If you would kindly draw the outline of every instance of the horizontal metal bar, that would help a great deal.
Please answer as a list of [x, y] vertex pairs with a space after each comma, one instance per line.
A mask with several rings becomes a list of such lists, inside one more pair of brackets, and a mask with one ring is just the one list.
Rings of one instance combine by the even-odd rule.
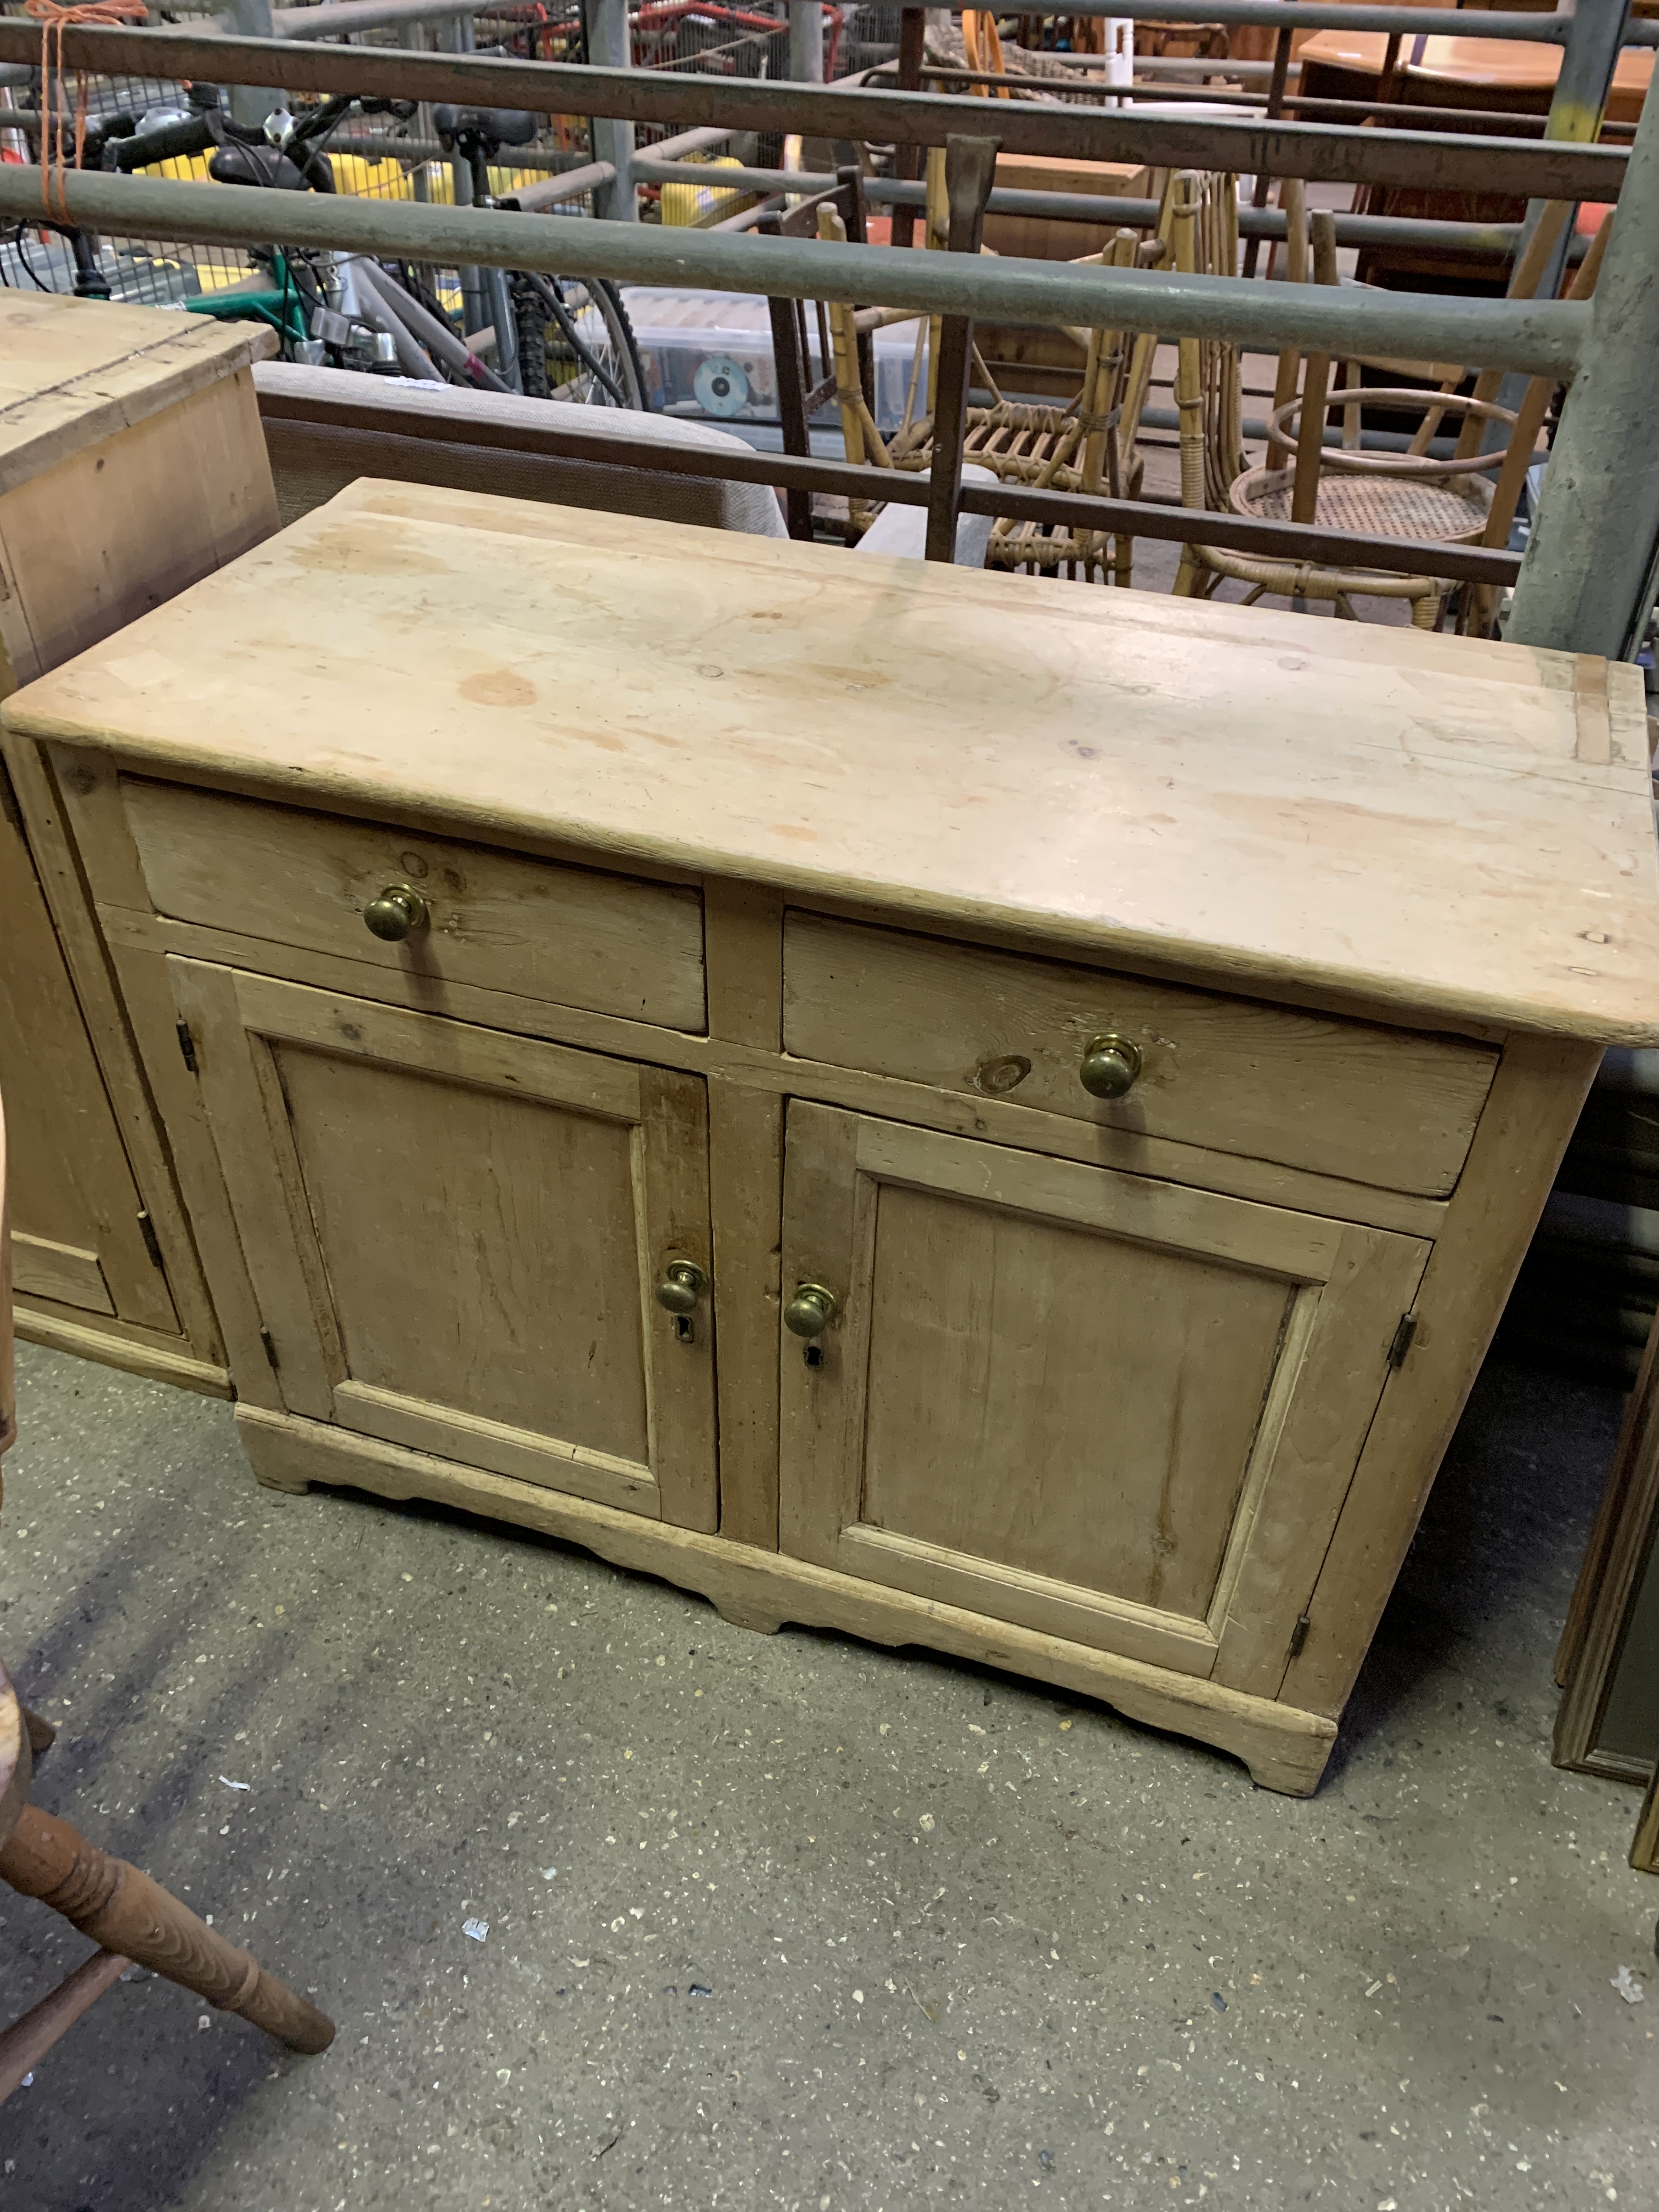
[[[293, 41], [231, 39], [165, 30], [70, 27], [62, 32], [64, 66], [90, 72], [277, 86], [289, 92], [352, 92], [660, 124], [797, 133], [836, 140], [939, 144], [953, 131], [984, 132], [987, 103], [970, 96], [842, 89], [740, 79]], [[1306, 178], [1310, 181], [1407, 185], [1420, 190], [1472, 190], [1571, 200], [1615, 200], [1628, 157], [1622, 148], [1245, 118], [1149, 117], [1122, 110], [1000, 100], [994, 113], [995, 133], [1005, 151]], [[34, 25], [22, 19], [0, 18], [0, 61], [28, 61], [40, 52]]]
[[278, 36], [307, 40], [346, 36], [373, 29], [471, 15], [481, 12], [474, 0], [322, 0], [314, 7], [272, 9], [272, 25]]
[[[1287, 28], [1295, 31], [1330, 28], [1381, 33], [1408, 38], [1437, 33], [1417, 6], [1345, 4], [1345, 0], [1078, 0], [1062, 12], [1073, 15], [1241, 27]], [[1547, 12], [1498, 11], [1460, 8], [1455, 33], [1437, 34], [1565, 46], [1574, 17], [1571, 7]], [[1659, 45], [1659, 21], [1631, 20], [1624, 40], [1630, 45]]]
[[[1093, 529], [1182, 543], [1197, 543], [1247, 554], [1502, 586], [1512, 584], [1520, 572], [1521, 556], [1496, 550], [1421, 540], [1370, 537], [1310, 526], [1265, 522], [1245, 517], [1009, 486], [987, 487], [963, 483], [959, 504], [964, 511], [1079, 529]], [[868, 487], [870, 471], [859, 471]], [[883, 494], [890, 473], [882, 474]]]
[[526, 213], [539, 211], [593, 191], [615, 180], [617, 172], [613, 163], [600, 160], [519, 189], [510, 196], [513, 207]]
[[[1417, 10], [1404, 6], [1314, 4], [1314, 0], [1294, 0], [1294, 9], [1283, 0], [1079, 0], [1067, 14], [1152, 19], [1162, 21], [1304, 29], [1341, 28], [1413, 35], [1425, 28]], [[283, 35], [307, 38], [331, 37], [354, 31], [489, 11], [486, 8], [457, 0], [324, 0], [318, 7], [273, 9], [273, 21]], [[1479, 21], [1456, 27], [1456, 36], [1565, 46], [1573, 14], [1568, 8], [1553, 12], [1466, 10]], [[1657, 26], [1632, 22], [1626, 33], [1626, 44], [1654, 44]]]
[[[742, 235], [334, 195], [161, 181], [70, 170], [61, 181], [70, 220], [103, 234], [191, 242], [264, 243], [356, 251], [442, 266], [480, 265], [806, 299], [838, 299], [997, 321], [1154, 332], [1164, 337], [1231, 337], [1245, 345], [1350, 356], [1379, 355], [1518, 368], [1569, 382], [1578, 368], [1591, 311], [1581, 303], [1463, 298], [1288, 283]], [[25, 220], [42, 211], [41, 170], [0, 164], [0, 216]]]
[[[1541, 138], [1547, 135], [1546, 115], [1501, 109], [1412, 104], [1398, 101], [1305, 95], [1289, 92], [1279, 103], [1284, 112], [1335, 122], [1370, 117], [1394, 130], [1414, 126], [1432, 129], [1455, 113], [1461, 126], [1500, 136]], [[1267, 112], [1270, 95], [1229, 86], [1177, 86], [1139, 81], [1114, 89], [1110, 96], [1115, 101], [1154, 101], [1191, 106], [1196, 112], [1216, 100]], [[1055, 81], [1012, 71], [973, 71], [927, 65], [921, 71], [923, 82], [950, 87], [962, 84], [1054, 88]], [[897, 64], [883, 63], [867, 73], [868, 78], [890, 78]], [[1601, 129], [1632, 133], [1635, 124], [1604, 121]], [[1232, 76], [1236, 65], [1224, 64], [1215, 73]], [[1401, 69], [1398, 82], [1408, 81], [1409, 70]]]
[[[1189, 510], [1158, 503], [964, 483], [960, 504], [966, 512], [1182, 543], [1194, 540], [1265, 556], [1400, 571], [1502, 586], [1515, 580], [1520, 556], [1494, 550], [1379, 537]], [[579, 431], [554, 421], [532, 426], [443, 418], [441, 437], [448, 444], [586, 459], [676, 475], [826, 492], [915, 507], [927, 506], [929, 489], [927, 476], [897, 470], [880, 471], [835, 460], [698, 447], [605, 434], [603, 416], [587, 416]], [[323, 423], [375, 433], [387, 428], [385, 414], [368, 398], [362, 403], [265, 393], [259, 399], [262, 417]], [[401, 433], [410, 428], [406, 416], [396, 424]]]
[[[1338, 214], [1334, 219], [1339, 246], [1396, 246], [1421, 250], [1507, 257], [1514, 254], [1522, 226], [1467, 223], [1425, 218]], [[989, 196], [988, 212], [1085, 225], [1151, 228], [1160, 212], [1157, 200], [999, 188]], [[662, 160], [654, 146], [631, 165], [641, 182], [683, 181], [707, 187], [801, 195], [835, 189], [835, 173], [739, 168]], [[512, 204], [526, 213], [540, 210], [586, 193], [614, 178], [613, 166], [604, 161], [562, 167], [571, 158], [544, 148], [508, 149], [501, 167], [547, 169], [550, 179], [522, 187], [511, 195]], [[329, 140], [327, 151], [410, 165], [448, 159], [439, 141], [361, 132]], [[866, 198], [878, 204], [924, 206], [927, 189], [919, 183], [872, 177], [865, 179]], [[1240, 234], [1278, 240], [1287, 237], [1287, 220], [1280, 210], [1239, 208]], [[0, 111], [0, 130], [15, 125], [33, 135], [42, 119], [35, 110]], [[686, 138], [723, 143], [732, 133], [710, 131], [684, 134]], [[1569, 259], [1581, 260], [1589, 241], [1576, 234]]]
[[[1342, 246], [1399, 246], [1426, 250], [1511, 256], [1522, 235], [1522, 224], [1480, 224], [1423, 218], [1339, 214], [1334, 216], [1336, 241]], [[996, 187], [988, 198], [988, 212], [1097, 226], [1151, 228], [1159, 218], [1157, 200], [1108, 195], [1086, 195]], [[643, 182], [684, 181], [719, 188], [802, 195], [833, 189], [837, 180], [832, 173], [725, 167], [658, 160], [654, 149], [635, 158], [634, 174]], [[926, 187], [915, 182], [867, 176], [863, 181], [866, 199], [881, 205], [925, 206]], [[1287, 219], [1281, 210], [1239, 207], [1240, 234], [1279, 240], [1287, 237]], [[1581, 258], [1589, 241], [1577, 238], [1572, 257]]]
[[716, 126], [685, 131], [653, 144], [646, 150], [657, 159], [681, 158], [702, 150], [708, 150], [728, 141], [734, 133], [731, 130]]

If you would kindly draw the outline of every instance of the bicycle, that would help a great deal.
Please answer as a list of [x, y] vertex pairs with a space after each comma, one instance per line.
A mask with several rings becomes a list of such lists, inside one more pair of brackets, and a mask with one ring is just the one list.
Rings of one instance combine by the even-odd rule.
[[[530, 397], [565, 398], [642, 411], [648, 408], [643, 371], [632, 326], [617, 288], [608, 280], [545, 276], [532, 272], [489, 270], [478, 272], [490, 302], [499, 361], [508, 360], [519, 389]], [[536, 134], [536, 118], [529, 112], [441, 106], [432, 111], [440, 144], [467, 162], [473, 206], [509, 205], [493, 196], [489, 172], [503, 149], [530, 143]]]
[[[468, 337], [434, 288], [410, 263], [331, 251], [253, 247], [246, 250], [258, 277], [181, 301], [187, 311], [225, 319], [261, 319], [276, 331], [289, 359], [572, 403], [646, 410], [649, 404], [636, 343], [620, 294], [610, 282], [496, 270], [478, 272], [494, 319], [489, 331]], [[336, 94], [297, 117], [278, 109], [260, 127], [239, 125], [227, 113], [216, 87], [191, 85], [184, 106], [137, 118], [124, 112], [98, 118], [86, 131], [82, 166], [127, 173], [166, 161], [205, 157], [213, 180], [249, 188], [328, 191], [337, 189], [325, 147], [349, 114], [388, 115], [405, 124], [416, 112], [413, 103]], [[441, 144], [465, 161], [473, 205], [496, 206], [488, 171], [503, 148], [530, 143], [538, 125], [529, 112], [441, 108], [434, 112]], [[77, 295], [108, 299], [112, 285], [85, 231], [45, 218], [19, 228], [15, 242], [24, 270], [41, 285], [21, 242], [25, 228], [51, 229], [70, 243]], [[478, 350], [488, 337], [497, 358], [493, 368]]]

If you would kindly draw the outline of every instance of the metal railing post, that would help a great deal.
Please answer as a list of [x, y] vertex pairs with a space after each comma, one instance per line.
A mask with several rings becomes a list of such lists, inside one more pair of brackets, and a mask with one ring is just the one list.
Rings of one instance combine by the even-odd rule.
[[[461, 293], [464, 333], [470, 334], [480, 331], [489, 318], [479, 269], [472, 264], [458, 268], [458, 279]], [[471, 15], [461, 15], [434, 24], [432, 36], [435, 51], [460, 55], [471, 53], [475, 44]], [[471, 172], [469, 164], [458, 150], [449, 157], [453, 204], [459, 208], [472, 205]]]
[[[954, 562], [972, 364], [973, 323], [970, 315], [945, 317], [940, 325], [936, 405], [933, 420], [925, 557], [931, 562]], [[985, 208], [994, 177], [999, 142], [993, 138], [953, 135], [947, 139], [945, 172], [950, 216], [948, 246], [952, 254], [979, 255]]]
[[823, 29], [823, 9], [821, 0], [788, 0], [789, 40], [788, 45], [788, 68], [792, 82], [821, 83], [824, 82]]
[[[1599, 136], [1628, 22], [1630, 0], [1577, 0], [1546, 125], [1547, 139], [1592, 144]], [[1538, 296], [1552, 296], [1559, 286], [1571, 231], [1565, 231], [1539, 280]], [[1547, 202], [1536, 198], [1530, 200], [1516, 258], [1519, 261], [1543, 216]]]
[[1644, 107], [1592, 308], [1589, 338], [1580, 370], [1570, 388], [1504, 633], [1510, 641], [1622, 659], [1634, 651], [1644, 623], [1659, 532], [1659, 99], [1650, 98]]
[[[634, 125], [610, 117], [590, 119], [590, 147], [594, 160], [610, 163], [616, 173], [613, 181], [596, 185], [593, 194], [594, 214], [604, 219], [637, 222], [637, 198], [631, 167], [634, 149]], [[587, 57], [592, 65], [623, 70], [633, 66], [628, 0], [583, 0]]]
[[[230, 29], [238, 36], [266, 39], [276, 37], [270, 0], [229, 0], [226, 13]], [[229, 88], [229, 113], [237, 123], [258, 127], [280, 103], [280, 94], [274, 89], [260, 87], [234, 86]]]

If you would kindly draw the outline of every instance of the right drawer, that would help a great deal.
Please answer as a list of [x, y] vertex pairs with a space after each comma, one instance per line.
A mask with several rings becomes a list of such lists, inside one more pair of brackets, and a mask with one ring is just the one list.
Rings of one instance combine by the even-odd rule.
[[[1479, 1042], [1316, 1014], [1094, 969], [791, 911], [785, 922], [784, 1043], [790, 1054], [1316, 1172], [1407, 1194], [1442, 1198], [1455, 1188], [1497, 1065], [1498, 1051]], [[1106, 1034], [1127, 1039], [1139, 1054], [1139, 1070], [1125, 1097], [1104, 1101], [1085, 1089], [1079, 1071], [1091, 1041]]]

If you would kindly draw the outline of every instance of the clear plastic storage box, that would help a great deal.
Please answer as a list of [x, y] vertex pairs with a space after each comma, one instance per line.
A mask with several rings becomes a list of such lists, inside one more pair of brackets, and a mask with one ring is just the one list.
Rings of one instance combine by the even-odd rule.
[[[707, 420], [777, 422], [780, 416], [768, 301], [763, 296], [678, 288], [624, 287], [623, 295], [635, 332], [652, 410]], [[897, 430], [902, 421], [916, 349], [918, 324], [910, 322], [875, 331], [876, 422], [884, 433]], [[817, 314], [809, 302], [805, 316], [810, 356], [807, 374], [814, 384], [830, 373], [820, 357]], [[924, 335], [916, 411], [925, 407], [927, 343]], [[831, 425], [838, 420], [833, 400], [814, 420]]]

